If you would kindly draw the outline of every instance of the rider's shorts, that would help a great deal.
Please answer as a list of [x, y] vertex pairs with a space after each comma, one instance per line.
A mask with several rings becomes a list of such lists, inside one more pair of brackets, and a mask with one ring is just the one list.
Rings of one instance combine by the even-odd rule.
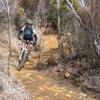
[[24, 36], [23, 39], [27, 41], [27, 40], [31, 41], [35, 41], [33, 39], [33, 36]]

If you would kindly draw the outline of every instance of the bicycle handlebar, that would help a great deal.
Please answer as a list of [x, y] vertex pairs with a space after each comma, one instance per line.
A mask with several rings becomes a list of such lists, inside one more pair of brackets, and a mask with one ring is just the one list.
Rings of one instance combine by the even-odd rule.
[[27, 45], [30, 41], [29, 40], [25, 41], [27, 40], [22, 40], [23, 43], [24, 41]]
[[34, 44], [32, 43], [28, 40], [23, 40], [21, 41], [27, 44]]

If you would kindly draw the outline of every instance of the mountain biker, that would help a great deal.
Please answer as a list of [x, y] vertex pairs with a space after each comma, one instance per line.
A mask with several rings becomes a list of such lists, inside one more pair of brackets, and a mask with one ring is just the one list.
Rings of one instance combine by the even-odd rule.
[[37, 36], [33, 27], [33, 21], [29, 19], [27, 19], [26, 23], [19, 31], [18, 37], [20, 41], [21, 39], [22, 43], [23, 46], [23, 40], [31, 42], [29, 44], [28, 51], [29, 49], [28, 58], [29, 60], [29, 54], [30, 54], [32, 50], [33, 44], [35, 44], [37, 40]]

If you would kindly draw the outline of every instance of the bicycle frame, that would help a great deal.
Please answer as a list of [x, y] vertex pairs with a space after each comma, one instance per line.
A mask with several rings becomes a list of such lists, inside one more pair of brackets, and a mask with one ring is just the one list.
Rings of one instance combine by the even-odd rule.
[[26, 41], [22, 41], [21, 53], [20, 54], [19, 60], [21, 60], [23, 52], [29, 53], [28, 52], [28, 48], [29, 40], [28, 42]]

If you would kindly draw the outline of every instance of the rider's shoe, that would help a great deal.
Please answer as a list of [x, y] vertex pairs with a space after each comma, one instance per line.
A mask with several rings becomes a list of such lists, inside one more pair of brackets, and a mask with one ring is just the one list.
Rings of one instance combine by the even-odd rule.
[[29, 56], [27, 56], [26, 61], [29, 61]]

